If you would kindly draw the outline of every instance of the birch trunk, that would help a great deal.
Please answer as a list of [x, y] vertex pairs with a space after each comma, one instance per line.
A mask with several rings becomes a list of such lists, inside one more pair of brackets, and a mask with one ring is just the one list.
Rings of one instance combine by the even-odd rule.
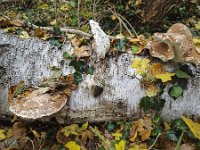
[[[117, 58], [107, 58], [95, 64], [95, 75], [85, 75], [77, 90], [73, 92], [69, 101], [61, 111], [52, 116], [48, 116], [49, 118], [54, 117], [61, 123], [71, 120], [78, 122], [83, 120], [96, 121], [107, 121], [111, 120], [142, 117], [143, 113], [139, 107], [139, 101], [145, 94], [144, 90], [140, 87], [140, 81], [127, 75], [133, 75], [134, 71], [131, 67], [131, 60], [134, 56], [130, 54], [123, 54]], [[6, 34], [0, 29], [0, 114], [3, 115], [7, 114], [12, 115], [8, 108], [8, 103], [7, 99], [9, 86], [17, 83], [23, 79], [27, 85], [38, 85], [42, 78], [51, 76], [50, 75], [51, 66], [56, 66], [62, 68], [65, 75], [74, 72], [73, 68], [69, 66], [69, 62], [64, 61], [62, 56], [64, 51], [68, 51], [73, 49], [70, 42], [66, 42], [61, 49], [56, 48], [48, 43], [35, 38], [27, 39], [22, 39], [15, 36]], [[190, 80], [188, 85], [188, 89], [184, 91], [184, 95], [175, 101], [168, 96], [168, 87], [166, 87], [163, 96], [166, 101], [166, 103], [161, 114], [167, 119], [179, 117], [185, 113], [191, 115], [200, 115], [199, 102], [200, 96], [199, 92], [200, 90], [199, 77], [197, 76]], [[91, 89], [92, 85], [100, 84], [101, 80], [105, 82], [105, 86], [101, 95], [95, 98], [92, 94]], [[194, 67], [192, 71], [195, 71]]]

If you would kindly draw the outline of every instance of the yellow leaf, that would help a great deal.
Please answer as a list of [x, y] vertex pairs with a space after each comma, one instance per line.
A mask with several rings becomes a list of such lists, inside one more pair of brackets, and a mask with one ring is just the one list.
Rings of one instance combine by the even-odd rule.
[[127, 150], [147, 150], [147, 148], [144, 148], [147, 146], [143, 144], [139, 145], [135, 143], [131, 143], [130, 146], [131, 147]]
[[55, 19], [49, 23], [51, 24], [49, 25], [56, 25], [57, 23], [56, 19]]
[[148, 70], [150, 66], [150, 60], [145, 58], [144, 59], [138, 58], [133, 58], [132, 68], [135, 68], [136, 70], [136, 74], [142, 75], [146, 73]]
[[86, 130], [88, 126], [88, 122], [87, 122], [83, 124], [81, 128], [82, 130]]
[[187, 125], [190, 129], [191, 131], [194, 135], [194, 136], [200, 140], [200, 124], [192, 121], [191, 119], [187, 118], [186, 118], [183, 116], [182, 118], [183, 120]]
[[117, 144], [115, 144], [115, 149], [118, 150], [125, 150], [125, 142], [126, 141], [122, 140]]
[[8, 129], [8, 131], [6, 133], [6, 138], [9, 138], [13, 136], [13, 130], [12, 129]]
[[60, 10], [63, 11], [67, 11], [71, 9], [73, 7], [68, 3], [64, 3], [66, 4], [61, 5]]
[[170, 125], [166, 122], [164, 122], [164, 129], [165, 131], [171, 129]]
[[65, 144], [66, 145], [64, 146], [70, 150], [80, 150], [81, 149], [79, 145], [72, 141], [69, 142]]
[[0, 141], [6, 139], [6, 137], [4, 133], [6, 131], [4, 129], [0, 129]]
[[111, 135], [115, 137], [115, 140], [119, 141], [122, 136], [122, 133], [114, 133]]
[[118, 18], [114, 15], [112, 15], [111, 18], [112, 20], [116, 20]]
[[162, 74], [158, 74], [154, 76], [158, 79], [161, 79], [162, 82], [165, 82], [173, 80], [170, 78], [175, 75], [175, 73], [171, 73], [167, 72], [167, 73]]
[[78, 132], [79, 128], [77, 124], [73, 124], [69, 126], [67, 126], [61, 129], [61, 133], [62, 131], [67, 138], [70, 134], [77, 135], [78, 135]]
[[199, 54], [200, 52], [200, 38], [193, 38], [193, 41], [196, 47], [196, 50]]
[[149, 139], [151, 132], [152, 131], [148, 130], [141, 133], [141, 140], [144, 141], [148, 139]]
[[35, 130], [32, 130], [32, 132], [37, 139], [39, 139], [41, 135]]
[[7, 27], [9, 28], [6, 28], [2, 31], [6, 32], [10, 32], [14, 33], [16, 31], [15, 28], [11, 27]]
[[21, 38], [30, 38], [29, 34], [25, 31], [23, 31], [22, 30], [21, 35], [18, 36]]
[[133, 142], [134, 142], [137, 137], [137, 132], [138, 131], [134, 132], [135, 133], [131, 136], [130, 141]]
[[48, 8], [48, 4], [43, 4], [38, 7], [39, 9], [43, 9], [44, 10]]
[[145, 92], [147, 96], [152, 97], [153, 97], [157, 95], [159, 91], [159, 89], [155, 84], [151, 83], [147, 85]]
[[195, 28], [196, 30], [200, 30], [200, 22], [199, 20], [197, 24], [195, 24]]

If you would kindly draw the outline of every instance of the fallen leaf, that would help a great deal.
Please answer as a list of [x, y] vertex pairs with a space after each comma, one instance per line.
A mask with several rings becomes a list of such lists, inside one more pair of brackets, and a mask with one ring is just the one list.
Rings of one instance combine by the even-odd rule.
[[122, 135], [121, 130], [119, 129], [117, 130], [116, 131], [116, 132], [111, 135], [116, 138], [114, 139], [117, 141], [119, 141], [121, 139]]
[[25, 38], [23, 39], [30, 38], [29, 34], [25, 31], [22, 31], [20, 35], [18, 36], [21, 38]]
[[192, 146], [185, 144], [183, 144], [180, 146], [180, 150], [193, 150], [196, 149]]
[[40, 28], [37, 28], [34, 32], [34, 34], [35, 36], [40, 38], [44, 37], [45, 33], [45, 31]]
[[52, 26], [57, 24], [57, 23], [56, 19], [55, 19], [51, 21], [50, 24], [51, 26], [52, 24]]
[[88, 125], [88, 122], [87, 122], [83, 124], [81, 128], [82, 131], [87, 129]]
[[125, 150], [125, 142], [126, 141], [122, 140], [120, 142], [115, 144], [115, 150]]
[[90, 50], [88, 46], [82, 46], [80, 47], [75, 49], [74, 51], [74, 55], [78, 58], [89, 57], [90, 55]]
[[79, 147], [81, 146], [72, 141], [69, 142], [65, 144], [66, 145], [64, 146], [70, 150], [80, 150], [81, 148]]
[[11, 138], [13, 135], [13, 130], [12, 129], [8, 129], [8, 131], [6, 133], [6, 138]]
[[162, 64], [158, 63], [154, 63], [153, 65], [152, 63], [151, 70], [152, 74], [155, 75], [160, 74], [164, 74], [165, 72], [164, 66]]
[[151, 135], [151, 131], [150, 130], [146, 130], [148, 131], [145, 131], [141, 133], [141, 140], [144, 141], [148, 139], [149, 139], [150, 135]]
[[5, 138], [6, 140], [5, 130], [4, 129], [0, 129], [0, 141], [4, 140]]
[[68, 126], [67, 126], [61, 129], [61, 133], [62, 131], [67, 138], [70, 134], [77, 135], [78, 135], [78, 132], [79, 128], [77, 124], [73, 124]]
[[149, 83], [145, 89], [145, 92], [147, 96], [152, 97], [156, 96], [158, 94], [159, 90], [159, 89], [154, 83], [150, 83], [150, 85]]
[[41, 136], [39, 132], [35, 130], [31, 130], [34, 135], [38, 140]]
[[132, 68], [135, 68], [136, 70], [136, 74], [142, 75], [145, 74], [150, 66], [150, 60], [145, 58], [144, 59], [138, 58], [133, 58]]
[[13, 135], [15, 139], [19, 139], [23, 137], [25, 137], [26, 133], [26, 129], [24, 125], [20, 122], [16, 122], [15, 124], [14, 122], [13, 129]]
[[154, 76], [158, 79], [161, 79], [162, 83], [163, 82], [171, 81], [173, 79], [171, 77], [175, 75], [175, 73], [171, 73], [167, 72], [168, 73], [161, 74], [157, 74]]
[[190, 119], [183, 116], [182, 118], [183, 120], [187, 125], [196, 138], [200, 140], [200, 124], [196, 122], [194, 122]]
[[138, 133], [137, 135], [137, 131], [135, 131], [132, 135], [130, 139], [131, 142], [134, 142], [137, 137]]

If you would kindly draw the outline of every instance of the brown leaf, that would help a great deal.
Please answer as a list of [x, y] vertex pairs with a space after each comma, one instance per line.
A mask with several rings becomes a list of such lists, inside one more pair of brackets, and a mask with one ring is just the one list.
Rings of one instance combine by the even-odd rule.
[[40, 38], [43, 37], [44, 37], [45, 33], [45, 31], [39, 28], [37, 28], [34, 32], [34, 34], [35, 36]]
[[75, 49], [74, 54], [75, 56], [79, 58], [88, 57], [90, 56], [89, 47], [87, 46], [82, 46], [80, 47]]
[[87, 131], [83, 131], [81, 135], [81, 139], [83, 144], [85, 145], [88, 138]]
[[141, 133], [141, 140], [144, 141], [148, 139], [149, 139], [151, 132], [150, 130], [146, 131], [145, 131]]
[[23, 25], [23, 21], [18, 19], [15, 19], [10, 21], [13, 26], [22, 27]]
[[56, 135], [57, 142], [63, 144], [64, 146], [67, 142], [68, 141], [67, 138], [63, 133], [62, 131], [61, 133], [61, 129], [59, 129]]
[[26, 134], [27, 129], [25, 127], [21, 122], [16, 122], [15, 124], [14, 122], [13, 129], [13, 135], [15, 139], [19, 139], [25, 136]]
[[186, 144], [182, 144], [180, 147], [180, 150], [194, 150], [195, 148], [191, 146]]
[[87, 134], [89, 139], [92, 140], [94, 139], [94, 134], [91, 130], [90, 128], [88, 131], [87, 129]]

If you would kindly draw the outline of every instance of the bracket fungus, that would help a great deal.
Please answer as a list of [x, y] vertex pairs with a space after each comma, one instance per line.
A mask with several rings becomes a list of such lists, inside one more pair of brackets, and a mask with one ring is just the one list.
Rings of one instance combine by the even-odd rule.
[[146, 46], [146, 48], [150, 50], [150, 54], [154, 57], [158, 58], [165, 62], [172, 60], [176, 62], [182, 63], [189, 62], [193, 63], [196, 65], [200, 65], [200, 55], [197, 51], [193, 42], [192, 34], [191, 33], [188, 27], [183, 24], [179, 23], [175, 23], [177, 24], [172, 25], [166, 33], [155, 33], [153, 36], [153, 40], [148, 42]]
[[35, 87], [23, 88], [23, 90], [21, 90], [22, 88], [21, 87], [22, 83], [19, 83], [19, 84], [15, 86], [11, 86], [10, 88], [8, 102], [9, 100], [9, 107], [10, 111], [16, 115], [25, 119], [37, 119], [50, 116], [58, 112], [64, 107], [70, 97], [66, 93], [67, 86], [56, 82], [52, 84], [45, 86]]

